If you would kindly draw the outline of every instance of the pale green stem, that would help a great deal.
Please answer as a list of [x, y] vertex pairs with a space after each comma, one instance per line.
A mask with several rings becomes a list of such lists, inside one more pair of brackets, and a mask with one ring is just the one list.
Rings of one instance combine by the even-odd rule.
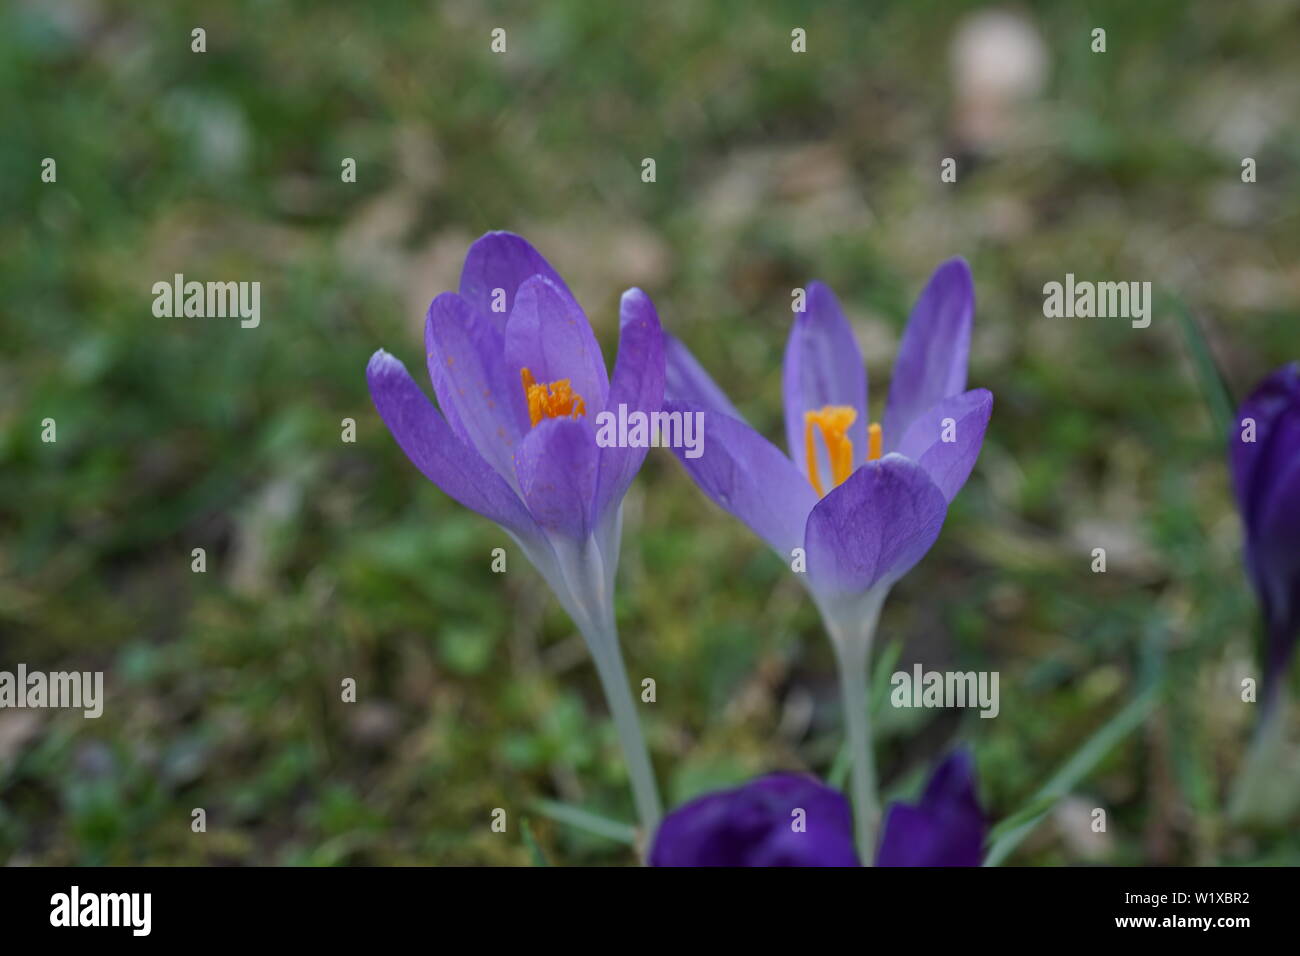
[[577, 544], [561, 539], [550, 541], [556, 561], [530, 556], [544, 575], [582, 634], [594, 661], [626, 762], [634, 800], [643, 831], [644, 847], [649, 847], [662, 815], [655, 776], [641, 728], [620, 647], [613, 607], [613, 572], [616, 562], [621, 515], [621, 508], [613, 523], [599, 530], [604, 550], [592, 539]]
[[851, 757], [851, 788], [854, 810], [856, 841], [860, 858], [864, 865], [870, 866], [874, 856], [875, 836], [879, 814], [873, 749], [871, 740], [870, 717], [867, 701], [866, 656], [850, 652], [841, 655], [839, 665], [840, 687], [847, 726]]
[[607, 633], [589, 633], [588, 642], [615, 725], [627, 766], [635, 804], [648, 847], [660, 820], [662, 813], [655, 776], [641, 729], [634, 699], [629, 689], [627, 674], [615, 629], [610, 624]]
[[844, 615], [827, 616], [826, 620], [836, 652], [842, 700], [851, 757], [851, 792], [854, 808], [855, 832], [859, 858], [864, 866], [871, 866], [875, 855], [876, 836], [880, 815], [871, 727], [867, 674], [867, 666], [884, 594], [870, 596], [865, 604], [857, 607], [851, 623], [841, 624]]
[[1281, 675], [1275, 675], [1272, 687], [1267, 687], [1261, 718], [1237, 775], [1229, 799], [1229, 816], [1235, 823], [1262, 826], [1281, 825], [1296, 806], [1296, 789], [1300, 776], [1286, 745], [1286, 732], [1289, 703], [1285, 687], [1281, 685]]

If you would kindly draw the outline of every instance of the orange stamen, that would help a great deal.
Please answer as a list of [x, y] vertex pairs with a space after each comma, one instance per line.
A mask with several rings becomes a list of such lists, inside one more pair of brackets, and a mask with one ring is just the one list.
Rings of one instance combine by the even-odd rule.
[[868, 449], [867, 460], [877, 460], [882, 456], [883, 444], [883, 434], [882, 427], [877, 423], [871, 423], [868, 428]]
[[521, 369], [521, 378], [527, 401], [531, 424], [534, 428], [544, 419], [563, 417], [577, 418], [585, 415], [585, 404], [581, 396], [571, 390], [571, 379], [563, 379], [548, 383], [536, 383], [530, 370], [526, 367]]
[[847, 479], [853, 470], [853, 445], [846, 433], [857, 417], [857, 410], [847, 406], [827, 406], [820, 409], [805, 412], [805, 432], [806, 452], [809, 480], [820, 498], [826, 494], [820, 479], [814, 427], [820, 430], [829, 458], [831, 473], [832, 489]]

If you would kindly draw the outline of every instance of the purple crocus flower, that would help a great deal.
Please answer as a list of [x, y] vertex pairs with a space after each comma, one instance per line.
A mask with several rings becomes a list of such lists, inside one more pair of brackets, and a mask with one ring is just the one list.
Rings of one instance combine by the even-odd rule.
[[[724, 866], [747, 867], [782, 866], [859, 866], [850, 806], [842, 793], [806, 775], [779, 773], [759, 778], [738, 788], [702, 796], [667, 814], [656, 835], [648, 861], [655, 866]], [[975, 795], [972, 758], [960, 750], [941, 763], [932, 776], [919, 805], [891, 805], [876, 858], [877, 866], [979, 866], [987, 825]]]
[[795, 318], [782, 367], [788, 456], [752, 429], [681, 343], [669, 336], [667, 407], [706, 411], [704, 453], [695, 459], [677, 455], [703, 490], [789, 560], [797, 548], [807, 554], [807, 583], [825, 611], [862, 604], [864, 595], [885, 589], [917, 563], [937, 538], [948, 504], [964, 484], [979, 453], [993, 402], [987, 389], [965, 390], [974, 297], [969, 267], [957, 258], [938, 267], [914, 309], [903, 337], [881, 424], [868, 424], [866, 371], [856, 340], [831, 290], [819, 281], [809, 284], [805, 310]]
[[988, 824], [976, 796], [973, 756], [963, 748], [951, 754], [935, 769], [918, 804], [893, 804], [889, 809], [876, 859], [876, 866], [979, 866]]
[[614, 620], [613, 591], [621, 532], [621, 502], [647, 451], [644, 447], [599, 447], [593, 421], [606, 408], [655, 413], [662, 405], [665, 371], [663, 335], [654, 305], [639, 288], [625, 291], [620, 304], [620, 344], [612, 380], [586, 316], [558, 273], [527, 241], [508, 232], [490, 232], [469, 248], [460, 278], [460, 291], [440, 294], [428, 308], [425, 338], [429, 373], [440, 410], [431, 403], [398, 359], [380, 349], [370, 360], [366, 373], [374, 405], [400, 447], [422, 473], [453, 499], [502, 526], [541, 573], [588, 642], [620, 734], [642, 823], [651, 831], [661, 814], [652, 772], [628, 687]]
[[954, 258], [936, 269], [911, 313], [896, 361], [881, 424], [868, 424], [867, 375], [853, 332], [831, 290], [819, 281], [807, 286], [805, 310], [796, 317], [784, 356], [783, 385], [788, 456], [748, 425], [722, 391], [681, 343], [668, 336], [667, 409], [704, 412], [704, 453], [694, 460], [677, 451], [679, 460], [709, 497], [743, 522], [797, 569], [806, 560], [805, 583], [820, 611], [837, 652], [854, 766], [853, 786], [860, 847], [870, 847], [877, 817], [866, 714], [865, 667], [880, 608], [891, 586], [922, 558], [937, 538], [949, 504], [968, 478], [981, 448], [993, 405], [987, 389], [965, 389], [975, 291], [966, 261]]
[[854, 846], [852, 814], [845, 796], [808, 775], [778, 772], [757, 779], [737, 788], [704, 795], [669, 813], [659, 826], [648, 860], [651, 866], [701, 867], [706, 866], [858, 866], [860, 861]]
[[1300, 363], [1290, 363], [1266, 377], [1240, 406], [1237, 425], [1230, 440], [1230, 460], [1237, 501], [1245, 529], [1246, 565], [1259, 598], [1267, 630], [1265, 698], [1270, 709], [1294, 651], [1300, 626]]

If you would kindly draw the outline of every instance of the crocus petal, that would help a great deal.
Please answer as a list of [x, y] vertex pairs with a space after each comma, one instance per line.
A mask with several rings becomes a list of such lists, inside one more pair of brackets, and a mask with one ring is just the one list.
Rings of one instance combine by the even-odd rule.
[[1300, 633], [1300, 427], [1290, 429], [1296, 453], [1278, 476], [1268, 502], [1260, 513], [1261, 532], [1251, 539], [1251, 575], [1256, 584], [1269, 628], [1268, 672], [1270, 686], [1278, 680], [1295, 652], [1296, 640]]
[[993, 397], [987, 389], [975, 389], [943, 400], [918, 417], [909, 428], [899, 444], [898, 453], [919, 463], [951, 503], [966, 481], [978, 457], [991, 414]]
[[1267, 679], [1270, 693], [1292, 657], [1300, 631], [1300, 408], [1290, 421], [1287, 433], [1293, 442], [1291, 458], [1278, 474], [1259, 515], [1259, 531], [1248, 538], [1249, 564], [1268, 626]]
[[1276, 471], [1277, 463], [1273, 462], [1273, 469], [1261, 468], [1261, 464], [1275, 456], [1286, 453], [1287, 449], [1280, 450], [1272, 440], [1278, 424], [1300, 406], [1300, 363], [1291, 363], [1277, 370], [1261, 382], [1239, 408], [1237, 421], [1230, 439], [1230, 452], [1235, 491], [1242, 516], [1248, 527], [1256, 526], [1255, 519], [1264, 497], [1256, 487], [1257, 476], [1265, 485]]
[[806, 538], [809, 580], [816, 592], [834, 596], [862, 593], [879, 583], [891, 584], [913, 567], [933, 545], [943, 524], [947, 506], [944, 496], [920, 465], [894, 453], [864, 465], [819, 501], [808, 516]]
[[1242, 404], [1230, 440], [1230, 454], [1235, 490], [1245, 530], [1246, 564], [1261, 604], [1267, 626], [1266, 681], [1268, 700], [1272, 702], [1278, 679], [1293, 654], [1300, 626], [1300, 363], [1291, 363], [1268, 376]]
[[583, 419], [555, 418], [542, 421], [520, 442], [515, 457], [515, 467], [521, 492], [531, 514], [543, 528], [583, 542], [591, 533], [598, 463], [597, 447], [591, 426]]
[[876, 866], [974, 867], [980, 865], [987, 824], [975, 792], [973, 760], [968, 752], [958, 751], [951, 755], [934, 771], [919, 805], [893, 804], [887, 815], [876, 860]]
[[471, 445], [508, 481], [514, 481], [513, 457], [515, 445], [528, 423], [518, 372], [512, 378], [506, 370], [501, 334], [456, 293], [442, 293], [429, 307], [425, 336], [430, 376], [441, 408], [463, 441]]
[[506, 368], [518, 378], [521, 369], [527, 368], [537, 383], [549, 383], [568, 378], [572, 389], [582, 398], [589, 415], [593, 415], [605, 407], [609, 386], [608, 378], [600, 348], [585, 315], [571, 294], [547, 277], [539, 275], [525, 280], [518, 288], [504, 337]]
[[[843, 795], [808, 776], [780, 772], [755, 780], [741, 787], [702, 796], [669, 813], [657, 829], [649, 857], [651, 866], [700, 867], [771, 867], [858, 866], [850, 807]], [[801, 819], [803, 828], [793, 824]]]
[[895, 450], [915, 418], [942, 400], [965, 391], [974, 301], [973, 281], [968, 264], [962, 259], [956, 258], [943, 263], [932, 276], [913, 309], [906, 327], [895, 364], [883, 420], [883, 439], [886, 452]]
[[738, 518], [787, 560], [793, 548], [803, 545], [805, 522], [818, 497], [809, 482], [777, 448], [741, 420], [688, 403], [665, 401], [665, 410], [691, 414], [702, 411], [704, 424], [702, 452], [698, 458], [686, 458], [685, 449], [673, 448], [674, 453], [700, 488], [718, 505]]
[[[568, 289], [560, 276], [534, 247], [520, 236], [504, 231], [488, 232], [472, 244], [467, 253], [460, 278], [459, 293], [476, 309], [489, 318], [498, 332], [504, 332], [515, 303], [517, 290], [530, 276], [539, 275], [547, 277], [567, 294]], [[495, 292], [502, 289], [502, 296]]]
[[[603, 416], [612, 416], [616, 427], [622, 405], [629, 415], [642, 411], [647, 417], [661, 410], [663, 402], [665, 367], [662, 331], [654, 304], [642, 290], [633, 287], [623, 294], [620, 304], [620, 343], [608, 402]], [[615, 444], [601, 448], [598, 486], [595, 509], [598, 516], [621, 501], [647, 454], [648, 447], [622, 447]]]
[[539, 530], [518, 496], [476, 451], [459, 440], [398, 359], [380, 349], [372, 357], [367, 368], [367, 379], [372, 399], [382, 419], [403, 451], [427, 478], [460, 504], [494, 521], [521, 537], [532, 539], [539, 537]]
[[714, 411], [744, 422], [743, 417], [726, 395], [682, 342], [671, 335], [665, 333], [666, 378], [665, 383], [665, 399], [693, 404], [707, 411]]
[[867, 461], [867, 378], [862, 356], [852, 329], [831, 290], [821, 282], [813, 281], [807, 287], [805, 311], [796, 315], [789, 337], [783, 363], [783, 394], [788, 446], [792, 459], [806, 476], [808, 471], [806, 451], [804, 413], [829, 405], [852, 407], [858, 414], [846, 433], [853, 444], [855, 467]]

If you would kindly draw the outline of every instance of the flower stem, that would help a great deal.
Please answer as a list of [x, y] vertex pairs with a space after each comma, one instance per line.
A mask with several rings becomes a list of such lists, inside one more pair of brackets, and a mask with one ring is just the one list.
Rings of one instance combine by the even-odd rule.
[[662, 811], [654, 772], [642, 732], [633, 697], [629, 689], [627, 675], [616, 632], [611, 625], [607, 633], [590, 635], [588, 642], [616, 729], [627, 766], [635, 804], [648, 847], [662, 815]]
[[613, 606], [613, 583], [622, 518], [620, 508], [598, 530], [599, 543], [594, 537], [580, 543], [554, 537], [549, 542], [554, 561], [548, 560], [545, 552], [533, 559], [580, 631], [592, 657], [615, 725], [626, 764], [645, 843], [643, 849], [648, 849], [662, 815], [655, 776], [641, 728], [621, 651]]
[[845, 649], [839, 656], [839, 672], [842, 703], [847, 727], [851, 758], [851, 788], [854, 810], [856, 840], [859, 856], [864, 866], [869, 866], [873, 860], [879, 813], [874, 755], [872, 744], [866, 674], [866, 655], [854, 647]]
[[1295, 793], [1296, 771], [1287, 756], [1286, 731], [1289, 702], [1279, 675], [1274, 675], [1273, 681], [1265, 686], [1265, 696], [1258, 723], [1231, 790], [1228, 807], [1229, 819], [1238, 824], [1252, 824], [1258, 826], [1280, 826], [1296, 805]]
[[880, 816], [872, 736], [867, 666], [885, 592], [867, 594], [863, 603], [857, 603], [850, 613], [824, 615], [836, 653], [842, 701], [851, 758], [851, 790], [854, 812], [856, 842], [860, 860], [864, 866], [871, 866], [875, 855], [876, 836]]

